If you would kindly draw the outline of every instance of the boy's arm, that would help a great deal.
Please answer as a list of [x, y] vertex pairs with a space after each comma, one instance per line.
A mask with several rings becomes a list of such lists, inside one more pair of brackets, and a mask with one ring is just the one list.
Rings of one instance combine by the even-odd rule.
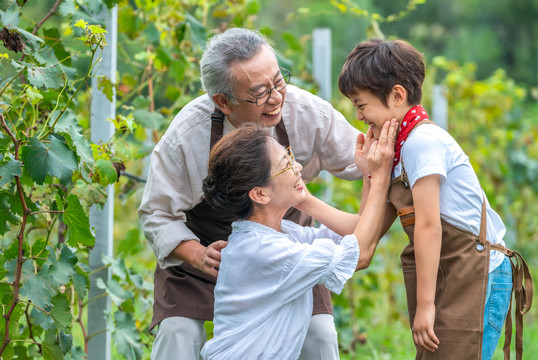
[[415, 223], [414, 242], [416, 263], [417, 289], [417, 308], [412, 330], [415, 344], [424, 351], [435, 351], [439, 342], [433, 330], [435, 315], [435, 297], [437, 276], [440, 256], [442, 233], [439, 204], [440, 184], [440, 175], [429, 175], [417, 180], [412, 189], [412, 193], [415, 211]]

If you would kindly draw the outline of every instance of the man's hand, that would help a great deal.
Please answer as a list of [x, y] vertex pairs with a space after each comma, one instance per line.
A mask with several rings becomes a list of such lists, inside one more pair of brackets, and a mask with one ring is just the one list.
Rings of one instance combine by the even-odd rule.
[[173, 251], [173, 255], [183, 261], [188, 263], [195, 268], [200, 270], [212, 276], [217, 277], [221, 259], [221, 250], [227, 246], [227, 241], [219, 240], [214, 242], [206, 247], [195, 240], [184, 240]]
[[438, 347], [439, 341], [435, 334], [433, 329], [435, 316], [435, 305], [429, 306], [417, 306], [417, 310], [414, 321], [412, 331], [413, 335], [413, 339], [417, 347], [423, 351], [434, 352]]
[[209, 246], [199, 249], [194, 260], [191, 264], [194, 267], [212, 276], [217, 277], [220, 264], [221, 260], [221, 250], [227, 246], [227, 242], [222, 240], [218, 240], [210, 244]]

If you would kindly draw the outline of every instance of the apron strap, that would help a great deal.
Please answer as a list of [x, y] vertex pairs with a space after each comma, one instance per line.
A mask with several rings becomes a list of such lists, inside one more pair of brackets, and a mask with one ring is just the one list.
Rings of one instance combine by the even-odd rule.
[[[223, 136], [223, 123], [225, 118], [225, 114], [218, 108], [215, 107], [214, 111], [211, 115], [211, 119], [212, 123], [211, 126], [210, 149], [214, 146], [217, 141]], [[290, 141], [286, 129], [283, 119], [275, 126], [277, 141], [286, 148], [290, 146]]]
[[[502, 252], [509, 257], [511, 261], [513, 284], [512, 293], [515, 293], [516, 305], [515, 313], [516, 325], [516, 341], [515, 345], [516, 353], [516, 360], [521, 360], [523, 352], [523, 315], [529, 311], [532, 305], [533, 295], [533, 284], [529, 269], [527, 264], [519, 252], [508, 249], [501, 245], [495, 244], [491, 244], [490, 249]], [[505, 323], [505, 340], [503, 348], [504, 360], [510, 360], [510, 348], [512, 333], [512, 320], [511, 316], [512, 302], [512, 296], [511, 296], [509, 309]]]
[[483, 199], [481, 215], [480, 227], [479, 238], [479, 242], [482, 247], [485, 248], [487, 235], [487, 216], [486, 205], [486, 201], [484, 193], [483, 194]]
[[210, 149], [214, 146], [219, 139], [223, 136], [223, 124], [225, 116], [225, 115], [220, 109], [216, 108], [215, 108], [213, 113], [211, 115], [211, 122], [212, 120], [211, 126]]

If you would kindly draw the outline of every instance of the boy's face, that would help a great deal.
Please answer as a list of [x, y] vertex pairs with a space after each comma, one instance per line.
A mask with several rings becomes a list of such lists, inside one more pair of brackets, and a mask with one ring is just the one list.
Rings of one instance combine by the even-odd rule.
[[384, 123], [394, 118], [399, 119], [395, 110], [391, 105], [391, 96], [389, 96], [388, 103], [388, 108], [383, 104], [380, 99], [367, 90], [358, 90], [349, 97], [355, 107], [357, 119], [370, 126], [376, 139], [379, 139], [379, 136]]

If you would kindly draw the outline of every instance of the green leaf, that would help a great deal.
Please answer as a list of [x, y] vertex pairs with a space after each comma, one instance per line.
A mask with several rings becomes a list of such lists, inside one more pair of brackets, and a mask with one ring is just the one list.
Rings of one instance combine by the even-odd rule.
[[117, 179], [117, 173], [116, 169], [113, 164], [111, 160], [99, 159], [96, 163], [95, 170], [95, 174], [94, 181], [100, 182], [98, 184], [104, 185], [113, 184]]
[[57, 260], [54, 253], [55, 252], [51, 252], [48, 258], [50, 265], [48, 269], [48, 273], [52, 282], [54, 286], [63, 285], [67, 284], [71, 280], [72, 276], [76, 271], [75, 266], [78, 260], [71, 250], [67, 246], [63, 245], [60, 256]]
[[[93, 154], [91, 148], [90, 144], [86, 138], [71, 124], [64, 127], [60, 130], [57, 125], [56, 129], [60, 135], [64, 136], [67, 145], [70, 149], [74, 151], [79, 161], [79, 170], [83, 177], [86, 173], [85, 169], [89, 169], [93, 168], [94, 164]], [[88, 182], [91, 181], [89, 176], [83, 178]]]
[[73, 341], [73, 335], [60, 332], [59, 337], [60, 343], [60, 347], [62, 350], [63, 355], [65, 355], [72, 349]]
[[166, 120], [164, 116], [158, 112], [152, 112], [148, 110], [144, 109], [134, 110], [133, 115], [137, 123], [140, 123], [143, 127], [148, 128], [154, 130], [159, 130]]
[[55, 330], [47, 330], [45, 333], [45, 337], [42, 343], [42, 354], [44, 360], [63, 360], [63, 353], [58, 340], [56, 334]]
[[103, 206], [105, 205], [108, 195], [105, 187], [98, 183], [94, 183], [88, 184], [81, 180], [78, 180], [75, 184], [75, 186], [71, 193], [81, 199], [85, 200], [90, 205], [97, 204]]
[[25, 45], [23, 49], [23, 52], [28, 55], [30, 55], [38, 50], [39, 50], [40, 46], [45, 42], [42, 39], [28, 32], [23, 29], [16, 27], [16, 30], [20, 35]]
[[66, 76], [65, 72], [62, 66], [58, 64], [55, 64], [50, 66], [44, 67], [33, 66], [26, 69], [27, 73], [28, 81], [33, 85], [39, 88], [43, 87], [46, 88], [58, 88], [63, 87], [65, 82]]
[[303, 47], [294, 34], [290, 32], [283, 32], [282, 35], [283, 38], [286, 42], [291, 50], [298, 52], [302, 52]]
[[254, 15], [258, 13], [259, 13], [261, 6], [259, 1], [257, 0], [249, 0], [251, 1], [247, 1], [245, 9], [247, 14], [250, 15]]
[[52, 300], [52, 309], [50, 314], [54, 321], [56, 326], [57, 331], [60, 331], [66, 333], [70, 332], [72, 324], [72, 314], [67, 300], [64, 294], [56, 295]]
[[90, 280], [88, 274], [84, 271], [78, 266], [76, 266], [76, 272], [73, 276], [73, 285], [76, 292], [80, 299], [84, 299], [88, 290], [90, 286]]
[[193, 43], [198, 45], [200, 48], [204, 48], [206, 44], [206, 32], [205, 28], [195, 17], [188, 13], [186, 13], [186, 22], [190, 28], [191, 32], [191, 36]]
[[18, 224], [19, 219], [16, 215], [12, 213], [11, 207], [8, 201], [12, 196], [3, 191], [0, 191], [0, 235], [4, 235], [10, 228], [10, 224], [14, 225]]
[[123, 240], [121, 240], [118, 246], [118, 255], [123, 256], [134, 255], [140, 252], [145, 246], [140, 240], [140, 232], [138, 228], [134, 228], [129, 230], [128, 230]]
[[24, 162], [25, 173], [31, 176], [33, 180], [42, 185], [48, 175], [56, 177], [60, 179], [63, 184], [68, 183], [71, 179], [72, 173], [77, 167], [77, 161], [74, 153], [70, 150], [62, 139], [55, 136], [50, 136], [50, 143], [46, 143], [42, 142], [36, 138], [31, 138], [28, 145], [23, 147], [21, 153], [21, 158]]
[[113, 343], [119, 353], [128, 359], [139, 359], [142, 355], [142, 345], [136, 330], [136, 325], [132, 315], [119, 311], [114, 314], [115, 324], [115, 328], [112, 334]]
[[31, 320], [33, 325], [38, 325], [44, 330], [55, 329], [55, 325], [53, 320], [50, 316], [39, 309], [35, 307], [33, 307], [30, 314]]
[[5, 12], [8, 9], [12, 2], [12, 0], [0, 0], [0, 10]]
[[43, 269], [36, 274], [28, 276], [26, 280], [20, 290], [20, 294], [27, 297], [33, 303], [43, 309], [44, 309], [50, 306], [50, 302], [52, 298], [56, 293], [56, 289], [54, 288], [49, 277], [46, 273], [46, 269]]
[[43, 96], [36, 87], [30, 87], [30, 86], [26, 88], [26, 95], [28, 99], [32, 105], [36, 105], [38, 103], [43, 100]]
[[63, 217], [64, 221], [67, 226], [67, 241], [70, 246], [76, 247], [80, 244], [87, 246], [93, 246], [95, 242], [95, 238], [90, 229], [89, 219], [76, 196], [71, 194], [68, 198], [68, 205]]
[[0, 186], [3, 186], [13, 180], [15, 176], [22, 176], [22, 163], [16, 160], [12, 160], [0, 166]]

